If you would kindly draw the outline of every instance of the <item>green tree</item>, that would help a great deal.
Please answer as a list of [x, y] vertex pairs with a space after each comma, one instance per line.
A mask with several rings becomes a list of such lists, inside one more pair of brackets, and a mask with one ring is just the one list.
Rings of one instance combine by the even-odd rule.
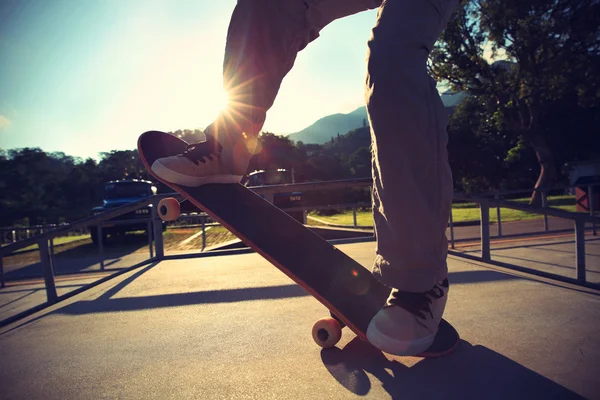
[[149, 175], [146, 170], [141, 161], [137, 150], [112, 150], [114, 151], [100, 153], [101, 159], [100, 163], [98, 165], [102, 178], [107, 181], [125, 179], [149, 179]]
[[174, 132], [168, 132], [173, 135], [189, 143], [196, 143], [201, 142], [205, 140], [205, 136], [203, 131], [199, 129], [189, 130], [191, 129], [186, 129], [182, 130], [178, 130]]
[[73, 159], [61, 153], [48, 154], [38, 148], [25, 148], [21, 149], [10, 150], [3, 155], [0, 176], [1, 186], [6, 188], [0, 195], [0, 201], [2, 208], [0, 215], [2, 219], [1, 225], [11, 225], [14, 221], [25, 220], [32, 224], [40, 224], [55, 222], [57, 216], [65, 207], [65, 193], [61, 185], [68, 175], [74, 164]]
[[505, 126], [493, 117], [494, 103], [482, 99], [478, 97], [468, 97], [456, 106], [448, 124], [448, 133], [450, 137], [448, 148], [449, 162], [452, 168], [456, 190], [469, 193], [489, 191], [495, 189], [507, 190], [521, 188], [535, 180], [535, 156], [529, 148], [522, 149], [518, 143], [518, 139], [507, 133]]
[[[557, 177], [557, 167], [554, 152], [549, 143], [549, 133], [552, 129], [543, 118], [548, 115], [552, 104], [570, 92], [575, 91], [577, 103], [583, 108], [597, 105], [599, 95], [598, 60], [600, 53], [600, 2], [596, 0], [468, 0], [461, 3], [431, 54], [430, 70], [434, 77], [445, 82], [455, 91], [466, 91], [475, 96], [480, 96], [494, 104], [494, 112], [488, 115], [500, 123], [505, 124], [504, 131], [516, 145], [512, 150], [513, 155], [528, 145], [535, 152], [540, 169], [535, 188], [552, 185]], [[530, 202], [538, 204], [540, 199], [535, 190]], [[493, 58], [501, 58], [505, 61], [490, 61], [489, 55]]]
[[293, 142], [288, 138], [284, 136], [278, 135], [268, 132], [262, 132], [259, 137], [259, 144], [256, 150], [256, 155], [252, 161], [250, 169], [254, 170], [259, 169], [273, 169], [280, 168], [291, 169], [298, 165], [299, 158], [299, 154], [296, 150]]
[[349, 167], [352, 177], [361, 178], [370, 177], [372, 176], [371, 165], [371, 150], [367, 147], [361, 147], [352, 154], [349, 159]]

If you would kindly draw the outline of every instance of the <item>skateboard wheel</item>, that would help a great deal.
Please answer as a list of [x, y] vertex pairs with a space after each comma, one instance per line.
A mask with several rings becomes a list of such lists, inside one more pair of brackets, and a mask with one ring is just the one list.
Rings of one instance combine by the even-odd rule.
[[165, 198], [159, 201], [158, 208], [158, 213], [161, 219], [165, 221], [174, 221], [179, 217], [180, 213], [180, 203], [174, 198]]
[[338, 343], [341, 338], [342, 334], [342, 329], [340, 323], [335, 319], [331, 317], [325, 317], [317, 321], [313, 326], [312, 331], [312, 335], [315, 342], [320, 346], [324, 348], [330, 348], [334, 346]]

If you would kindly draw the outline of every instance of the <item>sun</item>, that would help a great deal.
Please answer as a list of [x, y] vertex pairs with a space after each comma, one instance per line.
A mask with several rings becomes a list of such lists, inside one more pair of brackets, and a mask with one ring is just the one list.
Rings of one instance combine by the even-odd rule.
[[199, 82], [196, 90], [192, 93], [187, 93], [187, 98], [182, 102], [188, 110], [190, 116], [195, 115], [197, 122], [201, 125], [206, 126], [213, 122], [223, 110], [227, 109], [229, 99], [222, 86], [217, 85], [213, 82]]

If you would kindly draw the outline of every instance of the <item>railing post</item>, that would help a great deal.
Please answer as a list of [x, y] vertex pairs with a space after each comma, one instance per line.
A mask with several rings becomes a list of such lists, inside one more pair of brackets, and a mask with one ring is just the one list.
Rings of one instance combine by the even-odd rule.
[[54, 273], [52, 259], [48, 247], [49, 247], [48, 240], [42, 240], [38, 242], [40, 258], [44, 275], [44, 277], [48, 303], [52, 304], [56, 303], [58, 297], [55, 285]]
[[450, 240], [451, 248], [454, 249], [455, 249], [455, 239], [453, 221], [453, 207], [451, 207], [450, 212], [449, 218], [450, 236]]
[[154, 240], [156, 257], [160, 260], [164, 258], [164, 245], [162, 233], [162, 221], [158, 213], [158, 201], [154, 201], [152, 209], [153, 231]]
[[489, 204], [487, 200], [485, 200], [480, 203], [481, 225], [481, 256], [483, 260], [487, 261], [491, 261], [490, 238], [489, 215]]
[[99, 250], [100, 262], [100, 268], [102, 272], [105, 269], [104, 258], [104, 239], [102, 231], [102, 222], [100, 222], [97, 226], [97, 234]]
[[[541, 195], [542, 199], [542, 207], [545, 209], [547, 207], [547, 195], [546, 191], [542, 191]], [[545, 210], [544, 211], [544, 227], [546, 232], [550, 231], [549, 230], [548, 215], [547, 215]]]
[[577, 279], [580, 283], [584, 284], [586, 281], [586, 271], [585, 248], [585, 222], [579, 219], [575, 219], [575, 231], [576, 253], [576, 269]]
[[303, 224], [306, 225], [307, 223], [307, 216], [308, 212], [307, 210], [303, 210]]
[[[595, 212], [595, 208], [593, 190], [593, 186], [589, 185], [588, 188], [588, 198], [590, 213], [591, 216], [594, 216]], [[592, 227], [593, 235], [597, 237], [596, 223], [594, 219], [592, 222]]]
[[5, 280], [3, 268], [3, 260], [1, 256], [0, 258], [0, 288], [4, 288], [5, 286]]
[[[496, 209], [497, 211], [497, 235], [498, 237], [502, 237], [502, 233], [501, 216], [501, 207], [498, 205]], [[498, 202], [500, 198], [498, 193], [495, 194], [495, 198]]]
[[149, 219], [147, 225], [147, 234], [149, 249], [149, 254], [150, 258], [153, 258], [154, 254], [153, 246], [152, 233], [153, 229], [152, 228], [152, 219]]
[[202, 229], [202, 247], [201, 251], [204, 251], [206, 247], [206, 231], [205, 227], [206, 223], [206, 218], [204, 217], [203, 216], [201, 221]]
[[357, 210], [355, 205], [353, 208], [353, 214], [354, 228], [358, 227], [357, 226]]

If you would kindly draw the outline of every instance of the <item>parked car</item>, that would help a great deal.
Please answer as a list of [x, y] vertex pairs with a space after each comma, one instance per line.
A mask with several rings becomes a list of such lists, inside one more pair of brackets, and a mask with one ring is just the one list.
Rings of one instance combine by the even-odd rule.
[[[157, 188], [149, 181], [132, 179], [134, 180], [120, 180], [107, 182], [104, 186], [103, 197], [103, 205], [93, 208], [93, 214], [98, 215], [108, 210], [138, 201], [144, 198], [151, 197], [157, 193]], [[151, 206], [149, 206], [121, 215], [110, 220], [106, 223], [102, 225], [102, 240], [105, 241], [108, 235], [118, 235], [133, 231], [147, 231], [148, 227], [148, 219], [151, 214]], [[90, 226], [90, 232], [93, 243], [98, 243], [99, 238], [96, 226]], [[134, 223], [120, 224], [111, 225], [109, 221], [126, 221], [124, 220], [139, 221]], [[163, 229], [167, 226], [163, 222]]]

